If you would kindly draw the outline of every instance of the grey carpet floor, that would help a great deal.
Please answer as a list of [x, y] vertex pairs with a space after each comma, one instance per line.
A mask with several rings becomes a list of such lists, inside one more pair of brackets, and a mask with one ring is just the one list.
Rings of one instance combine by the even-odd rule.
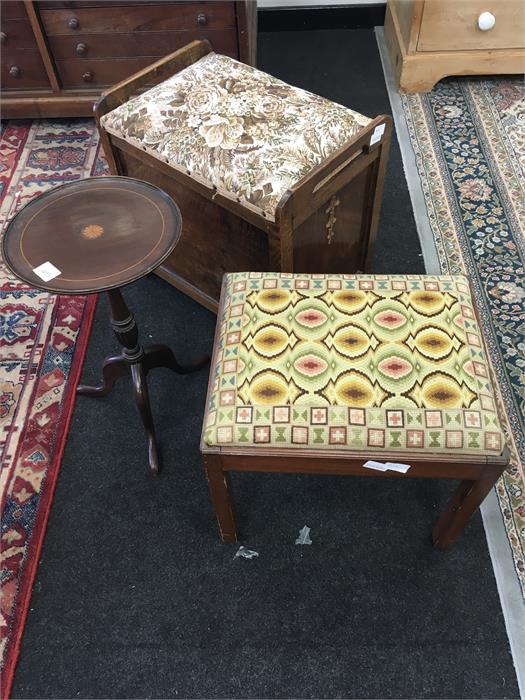
[[[200, 463], [198, 447], [208, 370], [182, 378], [158, 369], [149, 378], [164, 467], [158, 480], [147, 475], [143, 433], [125, 380], [107, 400], [78, 399], [36, 581], [13, 691], [14, 698], [513, 698], [519, 696], [481, 518], [477, 514], [455, 546], [446, 553], [431, 549], [430, 527], [454, 486], [446, 482], [280, 475], [236, 475], [233, 483], [242, 543], [260, 553], [256, 560], [234, 559], [236, 547], [220, 544]], [[371, 30], [262, 33], [259, 43], [259, 68], [370, 115], [390, 111], [375, 39]], [[136, 314], [145, 341], [170, 343], [181, 362], [209, 351], [216, 318], [155, 276], [129, 286], [124, 293]], [[422, 259], [397, 145], [393, 143], [375, 261], [375, 272], [423, 272]], [[106, 299], [100, 300], [82, 380], [94, 380], [103, 357], [117, 349], [108, 327]], [[298, 531], [305, 523], [311, 528], [312, 546], [294, 546]]]

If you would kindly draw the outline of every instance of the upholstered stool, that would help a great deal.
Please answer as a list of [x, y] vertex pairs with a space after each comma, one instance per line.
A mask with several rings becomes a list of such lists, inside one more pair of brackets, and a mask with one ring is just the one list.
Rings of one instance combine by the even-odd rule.
[[467, 279], [463, 276], [303, 275], [269, 273], [237, 273], [224, 276], [201, 445], [206, 472], [222, 538], [230, 542], [236, 539], [228, 476], [229, 471], [267, 471], [460, 479], [460, 484], [433, 531], [434, 545], [444, 548], [450, 545], [496, 482], [508, 462], [480, 328]]
[[[391, 129], [391, 118], [383, 115], [374, 119], [290, 85], [256, 69], [212, 52], [208, 41], [192, 43], [106, 92], [95, 108], [101, 137], [112, 173], [137, 177], [159, 186], [175, 198], [182, 212], [183, 232], [177, 249], [156, 272], [210, 309], [217, 311], [223, 273], [248, 269], [290, 272], [349, 272], [367, 269], [376, 232]], [[153, 84], [151, 88], [134, 98], [130, 95]]]

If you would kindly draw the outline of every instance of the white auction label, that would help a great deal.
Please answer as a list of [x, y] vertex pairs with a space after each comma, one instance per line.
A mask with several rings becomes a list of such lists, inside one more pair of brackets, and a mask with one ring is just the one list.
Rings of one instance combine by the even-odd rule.
[[363, 467], [371, 469], [373, 469], [381, 471], [387, 471], [388, 467], [383, 463], [371, 460], [370, 460], [363, 464]]
[[52, 263], [48, 261], [44, 263], [33, 269], [33, 272], [44, 281], [46, 282], [60, 275], [61, 271], [52, 264]]
[[380, 141], [384, 133], [386, 126], [385, 124], [381, 124], [377, 126], [376, 126], [372, 135], [370, 139], [370, 145], [374, 145], [376, 143]]
[[393, 463], [389, 462], [385, 463], [370, 460], [363, 464], [363, 468], [364, 467], [377, 470], [384, 472], [389, 470], [396, 471], [402, 473], [406, 473], [410, 469], [410, 465], [403, 464], [399, 463]]
[[410, 465], [399, 463], [393, 463], [387, 462], [386, 465], [389, 470], [397, 471], [401, 473], [405, 473], [410, 469]]

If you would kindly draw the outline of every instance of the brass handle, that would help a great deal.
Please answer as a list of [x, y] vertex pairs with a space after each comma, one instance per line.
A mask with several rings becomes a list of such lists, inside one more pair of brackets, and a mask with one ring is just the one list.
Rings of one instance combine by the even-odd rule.
[[69, 28], [75, 30], [79, 28], [80, 26], [79, 20], [75, 17], [71, 17], [68, 21], [67, 24]]
[[86, 55], [88, 46], [84, 43], [78, 43], [75, 50], [78, 55]]
[[203, 13], [199, 13], [197, 16], [197, 23], [202, 26], [202, 25], [206, 25], [208, 23], [208, 19], [207, 15]]
[[15, 65], [14, 65], [10, 67], [9, 71], [9, 75], [14, 78], [19, 78], [21, 73], [21, 71], [19, 67]]
[[6, 43], [7, 39], [7, 35], [4, 31], [0, 32], [0, 42], [2, 43]]
[[90, 71], [86, 71], [82, 76], [82, 80], [85, 82], [92, 82], [93, 78], [93, 73]]
[[334, 195], [331, 199], [328, 208], [324, 211], [329, 215], [328, 220], [325, 225], [325, 227], [327, 230], [326, 234], [327, 242], [330, 245], [335, 234], [335, 224], [337, 220], [335, 214], [336, 208], [340, 205], [340, 200]]

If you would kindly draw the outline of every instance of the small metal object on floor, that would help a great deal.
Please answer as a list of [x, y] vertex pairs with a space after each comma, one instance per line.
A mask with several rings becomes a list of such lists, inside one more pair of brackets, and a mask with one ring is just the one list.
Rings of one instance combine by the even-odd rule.
[[159, 458], [146, 378], [149, 371], [157, 367], [166, 367], [181, 375], [202, 368], [210, 359], [206, 357], [188, 366], [180, 365], [169, 347], [162, 345], [143, 347], [139, 340], [137, 324], [122, 295], [120, 288], [147, 275], [160, 265], [173, 251], [180, 237], [182, 222], [180, 212], [174, 201], [159, 188], [139, 180], [123, 177], [99, 177], [68, 183], [45, 193], [22, 208], [7, 226], [2, 245], [4, 260], [13, 274], [33, 287], [58, 294], [87, 294], [107, 292], [111, 309], [111, 326], [122, 347], [121, 353], [105, 360], [102, 367], [103, 383], [98, 386], [78, 386], [77, 393], [98, 398], [107, 395], [119, 377], [131, 374], [134, 397], [142, 419], [148, 440], [148, 458], [151, 471], [157, 473], [159, 469]]
[[299, 531], [299, 534], [295, 541], [295, 545], [309, 545], [313, 543], [310, 537], [311, 528], [306, 525]]

